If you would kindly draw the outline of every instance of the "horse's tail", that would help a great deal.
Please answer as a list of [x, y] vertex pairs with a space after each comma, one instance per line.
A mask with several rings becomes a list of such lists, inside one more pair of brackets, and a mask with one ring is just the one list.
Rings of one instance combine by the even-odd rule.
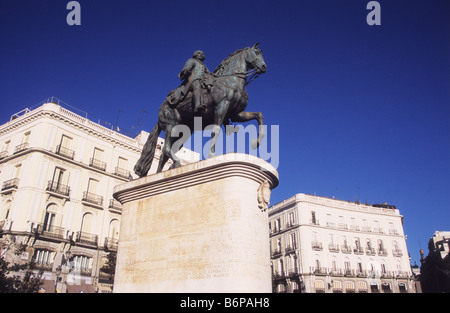
[[134, 169], [135, 173], [140, 177], [146, 176], [151, 166], [154, 157], [157, 140], [161, 131], [161, 129], [158, 122], [154, 127], [149, 136], [144, 146], [140, 157], [136, 164], [135, 163]]

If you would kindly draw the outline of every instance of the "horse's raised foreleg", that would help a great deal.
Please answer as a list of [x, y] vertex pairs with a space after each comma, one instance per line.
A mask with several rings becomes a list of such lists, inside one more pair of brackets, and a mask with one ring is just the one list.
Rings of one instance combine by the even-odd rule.
[[258, 138], [254, 138], [252, 141], [252, 148], [254, 149], [258, 148], [262, 141], [265, 136], [265, 129], [263, 123], [263, 114], [260, 112], [247, 112], [243, 111], [230, 118], [233, 122], [248, 122], [248, 121], [256, 119], [258, 123], [259, 127]]

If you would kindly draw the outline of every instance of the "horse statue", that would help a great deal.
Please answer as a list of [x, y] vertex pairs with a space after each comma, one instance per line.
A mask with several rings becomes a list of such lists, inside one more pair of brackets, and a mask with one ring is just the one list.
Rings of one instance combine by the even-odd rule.
[[[203, 94], [203, 103], [206, 109], [201, 115], [203, 125], [213, 125], [208, 158], [215, 156], [215, 145], [222, 126], [227, 126], [230, 122], [246, 122], [256, 119], [259, 125], [258, 137], [252, 140], [252, 146], [255, 150], [265, 137], [262, 112], [245, 112], [248, 102], [248, 95], [245, 88], [251, 79], [247, 82], [247, 77], [253, 74], [252, 79], [266, 72], [266, 66], [257, 42], [253, 47], [239, 49], [230, 55], [211, 73], [214, 78], [214, 82], [209, 92], [205, 90]], [[191, 91], [175, 106], [166, 98], [160, 107], [158, 115], [158, 121], [150, 133], [142, 151], [141, 155], [134, 168], [135, 173], [140, 177], [146, 176], [151, 166], [159, 134], [164, 129], [165, 139], [157, 170], [160, 173], [169, 158], [173, 161], [171, 168], [175, 168], [181, 166], [180, 159], [175, 155], [181, 148], [183, 143], [187, 140], [189, 136], [177, 137], [173, 136], [172, 131], [177, 125], [186, 125], [192, 133], [197, 130], [194, 126], [194, 110]], [[184, 140], [184, 142], [178, 143], [174, 149], [173, 144], [179, 140]], [[254, 71], [249, 74], [249, 69]]]

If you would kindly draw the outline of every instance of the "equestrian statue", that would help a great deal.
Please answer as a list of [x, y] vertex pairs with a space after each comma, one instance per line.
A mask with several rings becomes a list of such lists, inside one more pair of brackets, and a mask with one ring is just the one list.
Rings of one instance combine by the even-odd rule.
[[252, 141], [253, 148], [257, 148], [264, 137], [263, 116], [261, 112], [245, 112], [248, 102], [248, 95], [245, 88], [248, 83], [268, 70], [257, 43], [252, 47], [237, 50], [231, 54], [211, 73], [203, 63], [205, 56], [203, 52], [199, 50], [195, 52], [192, 58], [188, 59], [179, 75], [182, 82], [180, 86], [169, 93], [160, 107], [158, 115], [158, 121], [151, 132], [143, 148], [141, 155], [134, 168], [135, 173], [140, 177], [146, 176], [151, 166], [154, 155], [159, 134], [164, 129], [165, 139], [157, 170], [160, 173], [169, 158], [173, 161], [171, 168], [175, 168], [181, 165], [180, 160], [175, 154], [181, 149], [182, 143], [174, 146], [174, 143], [184, 137], [187, 141], [187, 136], [180, 137], [172, 135], [172, 130], [178, 125], [186, 125], [192, 133], [197, 130], [194, 126], [194, 117], [201, 117], [203, 126], [213, 125], [212, 129], [209, 153], [208, 157], [215, 157], [215, 145], [222, 126], [226, 126], [233, 122], [247, 122], [256, 118], [259, 126], [258, 137]]

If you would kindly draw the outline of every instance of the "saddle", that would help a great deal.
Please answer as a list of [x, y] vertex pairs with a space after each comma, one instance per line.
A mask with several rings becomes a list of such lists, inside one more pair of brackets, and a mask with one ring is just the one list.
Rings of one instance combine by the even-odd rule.
[[[190, 91], [189, 84], [183, 84], [172, 90], [169, 93], [166, 97], [166, 101], [168, 102], [170, 108], [174, 109], [175, 108], [182, 102], [190, 97], [191, 93]], [[206, 83], [207, 83], [212, 86], [214, 82], [213, 81], [209, 81], [205, 82], [204, 80], [201, 80], [202, 100], [204, 99], [205, 95], [205, 94], [209, 93]]]

